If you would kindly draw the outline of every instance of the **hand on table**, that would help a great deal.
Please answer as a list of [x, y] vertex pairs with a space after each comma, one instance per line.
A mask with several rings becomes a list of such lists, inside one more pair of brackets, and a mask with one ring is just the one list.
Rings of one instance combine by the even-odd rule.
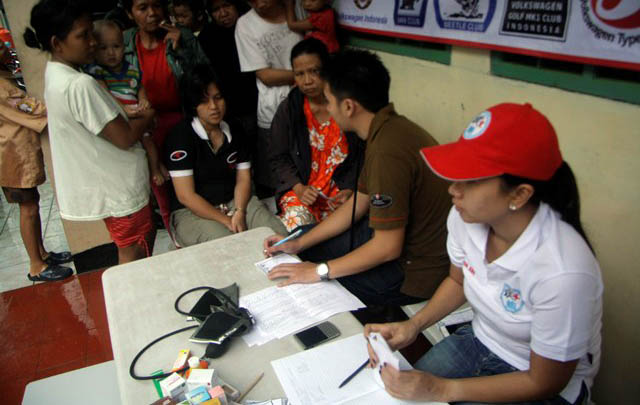
[[[278, 284], [278, 287], [283, 287], [291, 284], [300, 283], [304, 284], [317, 282], [321, 281], [319, 276], [316, 271], [317, 264], [310, 262], [303, 262], [301, 263], [289, 263], [281, 264], [275, 267], [269, 272], [268, 277], [271, 280], [283, 277], [287, 279]], [[281, 246], [283, 246], [292, 242], [287, 242]]]

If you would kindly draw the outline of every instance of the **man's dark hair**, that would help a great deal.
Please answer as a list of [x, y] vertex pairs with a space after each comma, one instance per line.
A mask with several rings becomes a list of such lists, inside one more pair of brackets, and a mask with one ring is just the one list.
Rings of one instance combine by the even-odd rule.
[[180, 89], [182, 104], [185, 115], [192, 118], [197, 116], [197, 108], [207, 96], [208, 86], [214, 83], [224, 97], [223, 90], [219, 84], [218, 78], [213, 69], [207, 65], [202, 64], [195, 66], [184, 74], [180, 82]]
[[320, 60], [322, 67], [324, 67], [328, 62], [329, 58], [329, 54], [326, 45], [321, 41], [315, 38], [310, 37], [303, 40], [299, 42], [292, 48], [291, 55], [290, 59], [292, 64], [294, 59], [301, 55], [307, 54], [310, 55], [316, 55]]
[[390, 74], [382, 63], [378, 56], [370, 52], [362, 50], [346, 50], [335, 55], [323, 69], [323, 78], [328, 83], [332, 93], [340, 101], [350, 97], [355, 100], [370, 112], [376, 113], [389, 103]]

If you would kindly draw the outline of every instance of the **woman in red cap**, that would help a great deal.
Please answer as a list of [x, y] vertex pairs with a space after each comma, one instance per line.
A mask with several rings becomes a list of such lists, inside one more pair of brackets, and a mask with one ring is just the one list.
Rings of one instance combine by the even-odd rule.
[[[417, 400], [434, 400], [465, 403], [581, 404], [588, 397], [600, 360], [602, 297], [603, 286], [599, 267], [580, 222], [578, 191], [573, 173], [561, 156], [555, 131], [546, 117], [529, 105], [504, 103], [493, 107], [475, 117], [457, 142], [421, 150], [424, 160], [436, 174], [452, 182], [449, 190], [454, 206], [449, 214], [447, 247], [451, 262], [450, 273], [425, 307], [406, 322], [366, 325], [365, 334], [380, 332], [395, 350], [411, 344], [420, 332], [468, 301], [474, 312], [473, 324], [462, 327], [437, 344], [415, 364], [416, 370], [401, 371], [381, 363], [380, 374], [388, 392], [395, 397]], [[371, 366], [378, 366], [375, 354], [370, 348]]]

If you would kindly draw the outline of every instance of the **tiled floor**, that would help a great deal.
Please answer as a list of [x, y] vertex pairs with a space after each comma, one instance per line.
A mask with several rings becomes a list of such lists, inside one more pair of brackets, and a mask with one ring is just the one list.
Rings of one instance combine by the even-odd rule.
[[29, 382], [113, 359], [105, 309], [101, 280], [102, 270], [80, 274], [59, 282], [40, 284], [0, 293], [0, 365], [0, 396], [3, 404], [21, 404], [25, 386]]
[[[106, 316], [101, 280], [102, 270], [75, 275], [63, 281], [51, 283], [32, 283], [26, 277], [29, 261], [19, 233], [19, 213], [17, 204], [8, 204], [0, 191], [0, 298], [0, 398], [0, 403], [10, 405], [21, 404], [25, 386], [29, 382], [113, 359]], [[46, 183], [38, 188], [41, 194], [40, 209], [45, 248], [59, 252], [68, 248], [57, 207], [50, 185]], [[157, 236], [153, 254], [157, 255], [170, 249], [171, 242], [166, 231], [160, 230]]]

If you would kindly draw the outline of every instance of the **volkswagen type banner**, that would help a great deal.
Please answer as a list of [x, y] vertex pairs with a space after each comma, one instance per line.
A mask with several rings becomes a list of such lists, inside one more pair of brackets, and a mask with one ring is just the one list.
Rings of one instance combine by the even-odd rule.
[[603, 65], [636, 70], [640, 70], [640, 0], [336, 0], [334, 4], [341, 24], [346, 29], [381, 35], [475, 47], [479, 47], [588, 64]]

